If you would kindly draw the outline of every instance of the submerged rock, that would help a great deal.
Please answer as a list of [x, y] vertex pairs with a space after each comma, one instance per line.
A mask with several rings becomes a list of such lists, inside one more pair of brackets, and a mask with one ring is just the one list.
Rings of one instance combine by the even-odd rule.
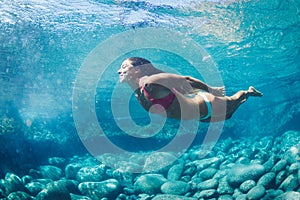
[[265, 168], [264, 166], [259, 164], [243, 165], [237, 164], [239, 165], [237, 165], [229, 170], [229, 172], [227, 176], [227, 180], [230, 185], [234, 187], [239, 187], [240, 184], [247, 180], [253, 179], [254, 181], [260, 178], [265, 172]]
[[24, 192], [20, 191], [18, 191], [16, 192], [10, 193], [7, 198], [7, 200], [33, 200], [34, 198], [28, 194]]
[[169, 170], [167, 175], [167, 179], [170, 180], [179, 180], [182, 174], [184, 168], [182, 164], [176, 164], [178, 165], [173, 165]]
[[254, 187], [247, 193], [247, 199], [252, 200], [258, 200], [262, 198], [265, 194], [265, 188], [263, 186], [259, 185]]
[[162, 193], [168, 194], [179, 195], [183, 195], [187, 193], [190, 189], [190, 185], [185, 182], [181, 181], [169, 181], [165, 183], [161, 186], [161, 189]]
[[5, 185], [6, 193], [7, 195], [13, 192], [20, 191], [25, 191], [25, 187], [23, 183], [20, 178], [16, 175], [12, 173], [7, 173], [5, 176]]
[[82, 167], [82, 164], [78, 163], [71, 163], [69, 164], [65, 167], [65, 174], [66, 178], [70, 179], [74, 179], [75, 181], [77, 173]]
[[158, 194], [160, 195], [156, 195], [152, 200], [197, 200], [197, 198], [189, 197], [181, 196], [177, 195], [165, 194]]
[[79, 182], [99, 182], [103, 180], [105, 175], [106, 169], [105, 165], [98, 165], [100, 166], [92, 167], [84, 167], [80, 169], [77, 173], [76, 178]]
[[25, 186], [31, 195], [35, 196], [41, 191], [45, 188], [45, 185], [39, 182], [32, 182], [25, 185]]
[[86, 182], [80, 183], [78, 187], [82, 194], [83, 194], [89, 197], [94, 200], [99, 200], [105, 197], [112, 199], [113, 199], [118, 195], [121, 190], [121, 187], [118, 181], [114, 179], [110, 179], [100, 182]]
[[144, 172], [156, 172], [162, 169], [164, 169], [171, 166], [171, 164], [177, 160], [177, 157], [170, 153], [164, 152], [156, 152], [147, 157], [145, 161], [144, 168], [143, 167]]
[[135, 192], [140, 193], [144, 193], [152, 195], [152, 194], [156, 194], [161, 192], [161, 185], [165, 183], [168, 180], [159, 174], [147, 174], [139, 177], [134, 184], [134, 188]]
[[256, 185], [255, 181], [251, 180], [246, 180], [248, 181], [244, 181], [240, 186], [240, 188], [239, 186], [241, 192], [246, 193]]
[[50, 179], [55, 181], [60, 179], [62, 176], [62, 170], [60, 168], [50, 165], [43, 165], [45, 166], [40, 166], [40, 171], [42, 175], [43, 178]]

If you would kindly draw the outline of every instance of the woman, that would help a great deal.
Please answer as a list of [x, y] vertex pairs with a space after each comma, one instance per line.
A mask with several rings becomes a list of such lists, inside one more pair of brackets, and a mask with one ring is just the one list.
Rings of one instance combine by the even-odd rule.
[[213, 122], [229, 119], [236, 110], [242, 104], [251, 96], [261, 97], [263, 94], [255, 89], [254, 87], [250, 86], [248, 90], [238, 92], [232, 96], [224, 96], [224, 87], [211, 87], [207, 85], [199, 80], [189, 76], [183, 76], [164, 72], [154, 67], [151, 62], [143, 58], [133, 57], [125, 60], [118, 71], [121, 84], [122, 83], [127, 83], [135, 91], [135, 95], [139, 102], [147, 111], [163, 115], [167, 114], [167, 117], [186, 120], [193, 119], [198, 119], [204, 122], [215, 121]]

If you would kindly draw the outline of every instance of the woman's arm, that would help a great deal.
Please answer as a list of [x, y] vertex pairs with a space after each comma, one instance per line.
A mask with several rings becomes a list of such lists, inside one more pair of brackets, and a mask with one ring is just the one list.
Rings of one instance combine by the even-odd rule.
[[206, 91], [207, 92], [214, 94], [212, 95], [220, 96], [224, 96], [225, 94], [225, 88], [223, 87], [211, 87], [205, 83], [197, 79], [190, 76], [185, 76], [186, 79], [190, 85], [194, 88]]

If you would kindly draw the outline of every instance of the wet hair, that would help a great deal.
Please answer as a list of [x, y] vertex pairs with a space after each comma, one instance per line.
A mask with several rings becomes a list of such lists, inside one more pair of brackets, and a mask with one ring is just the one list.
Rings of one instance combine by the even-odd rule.
[[132, 66], [135, 67], [141, 66], [143, 65], [150, 64], [152, 63], [148, 60], [140, 57], [132, 57], [127, 59], [130, 61], [131, 61]]

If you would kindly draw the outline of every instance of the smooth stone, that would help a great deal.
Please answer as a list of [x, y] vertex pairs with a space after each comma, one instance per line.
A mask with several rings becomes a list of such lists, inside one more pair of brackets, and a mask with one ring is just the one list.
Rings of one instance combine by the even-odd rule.
[[251, 180], [250, 179], [255, 181], [261, 177], [265, 172], [265, 170], [264, 166], [259, 164], [243, 165], [242, 165], [239, 164], [234, 167], [230, 169], [227, 176], [227, 180], [229, 184], [230, 185], [234, 187], [239, 187], [240, 184], [247, 180]]
[[235, 162], [238, 164], [243, 164], [247, 165], [250, 164], [250, 159], [246, 157], [242, 157], [238, 158], [239, 159]]
[[235, 200], [248, 200], [247, 197], [247, 195], [245, 194], [241, 194], [237, 196], [236, 196]]
[[258, 185], [254, 187], [247, 193], [247, 199], [252, 200], [258, 200], [262, 198], [265, 194], [265, 188], [263, 186], [259, 185]]
[[292, 191], [298, 188], [299, 184], [298, 179], [295, 175], [292, 174], [290, 175], [283, 181], [279, 187], [279, 189], [283, 189], [285, 191]]
[[18, 191], [16, 192], [10, 193], [7, 198], [7, 200], [33, 200], [34, 198], [28, 194], [24, 192], [20, 191]]
[[203, 180], [207, 180], [212, 178], [217, 172], [218, 170], [214, 168], [207, 168], [205, 169], [200, 172], [199, 171], [198, 177], [202, 178]]
[[50, 157], [52, 158], [48, 158], [48, 162], [49, 164], [60, 168], [64, 168], [65, 164], [66, 166], [67, 160], [65, 158], [59, 157]]
[[268, 173], [272, 168], [273, 168], [275, 164], [277, 159], [276, 158], [275, 156], [271, 156], [263, 165]]
[[197, 169], [198, 172], [204, 169], [213, 164], [219, 163], [218, 164], [221, 162], [221, 159], [217, 157], [214, 157], [210, 158], [204, 159], [192, 161], [191, 163], [196, 164], [194, 165], [198, 168]]
[[184, 171], [182, 175], [184, 176], [185, 175], [193, 176], [197, 171], [197, 167], [195, 163], [190, 162], [188, 163], [187, 163], [184, 169]]
[[105, 165], [98, 165], [100, 166], [90, 167], [83, 167], [78, 171], [76, 176], [76, 180], [80, 182], [99, 182], [103, 180], [105, 175], [106, 169]]
[[279, 186], [287, 177], [287, 172], [285, 171], [281, 171], [276, 175], [275, 182], [276, 186]]
[[292, 174], [296, 174], [300, 169], [300, 162], [298, 162], [291, 164], [291, 166], [289, 168], [289, 173]]
[[220, 141], [220, 145], [221, 151], [222, 151], [226, 153], [229, 149], [233, 147], [233, 142], [232, 138], [228, 137], [230, 138], [227, 138], [221, 142]]
[[31, 176], [27, 175], [26, 175], [21, 178], [21, 179], [24, 185], [25, 185], [31, 182], [33, 179]]
[[217, 189], [219, 183], [218, 182], [216, 179], [208, 179], [210, 180], [203, 181], [197, 185], [197, 188], [201, 190], [216, 189]]
[[117, 180], [115, 179], [110, 179], [100, 182], [86, 182], [80, 183], [78, 187], [82, 194], [87, 196], [94, 200], [100, 200], [105, 197], [112, 199], [113, 199], [118, 196], [118, 195], [121, 190], [121, 186]]
[[173, 165], [169, 170], [167, 175], [167, 179], [170, 180], [179, 180], [182, 174], [184, 168], [182, 164], [175, 164], [177, 165]]
[[233, 197], [230, 195], [223, 195], [219, 196], [218, 200], [233, 200]]
[[179, 195], [183, 195], [187, 193], [190, 189], [190, 185], [185, 182], [181, 181], [169, 181], [165, 183], [161, 186], [161, 189], [162, 193], [168, 194]]
[[29, 171], [29, 175], [34, 179], [37, 179], [42, 178], [42, 175], [40, 171], [34, 169], [30, 169]]
[[132, 187], [133, 185], [133, 174], [129, 172], [125, 171], [124, 171], [121, 169], [117, 169], [113, 171], [112, 176], [113, 178], [117, 179], [122, 186], [127, 187]]
[[275, 186], [275, 180], [276, 174], [274, 172], [270, 172], [265, 174], [258, 180], [257, 185], [261, 185], [265, 187], [266, 188], [274, 188]]
[[161, 192], [161, 185], [168, 181], [168, 180], [161, 175], [159, 174], [147, 174], [139, 177], [134, 184], [134, 190], [138, 193], [144, 193], [152, 195], [152, 194], [156, 194]]
[[290, 192], [287, 192], [283, 194], [282, 194], [276, 198], [274, 199], [277, 200], [299, 200], [300, 198], [300, 193], [298, 192], [292, 191], [288, 191]]
[[62, 170], [60, 168], [50, 165], [43, 165], [45, 166], [40, 166], [40, 171], [42, 175], [43, 178], [50, 179], [55, 181], [60, 179], [62, 176]]
[[12, 173], [7, 173], [5, 176], [5, 185], [6, 193], [7, 195], [13, 192], [20, 191], [25, 191], [25, 187], [21, 179], [16, 175]]
[[45, 188], [45, 185], [39, 182], [31, 182], [25, 185], [25, 186], [31, 195], [35, 196], [41, 191]]
[[202, 182], [202, 179], [196, 176], [191, 177], [193, 178], [188, 182], [189, 186], [190, 184], [191, 190], [196, 190], [197, 189], [197, 185]]
[[73, 194], [71, 193], [70, 195], [72, 200], [92, 200], [92, 199], [86, 196], [79, 195]]
[[261, 199], [264, 200], [272, 200], [276, 198], [277, 197], [278, 197], [284, 193], [282, 190], [281, 190], [269, 189], [271, 190], [267, 190], [265, 196]]
[[158, 194], [160, 195], [156, 195], [152, 200], [197, 200], [197, 198], [189, 197], [181, 196], [177, 195], [165, 194]]
[[77, 172], [82, 168], [82, 164], [78, 163], [72, 163], [68, 164], [65, 168], [65, 174], [66, 178], [75, 180], [76, 178]]
[[48, 184], [45, 189], [44, 188], [41, 192], [40, 191], [36, 197], [36, 200], [51, 200], [58, 199], [71, 200], [71, 197], [68, 190], [64, 187], [63, 187], [59, 184], [56, 183], [58, 182], [53, 182]]
[[212, 198], [216, 193], [217, 195], [217, 191], [214, 189], [210, 189], [208, 190], [204, 190], [196, 192], [193, 197], [199, 198], [197, 199], [203, 198], [207, 199], [208, 198]]
[[285, 160], [281, 160], [279, 161], [275, 164], [271, 170], [271, 172], [278, 173], [280, 171], [284, 170], [287, 164], [287, 161]]
[[217, 187], [217, 192], [222, 195], [228, 194], [232, 195], [230, 194], [233, 194], [234, 190], [233, 189], [228, 183], [226, 179], [227, 179], [226, 175], [225, 177], [221, 178], [219, 182], [218, 189]]
[[171, 164], [175, 162], [177, 159], [177, 157], [170, 153], [164, 152], [156, 152], [150, 155], [146, 158], [143, 170], [145, 172], [156, 172], [171, 166]]
[[240, 188], [239, 186], [241, 192], [246, 193], [256, 185], [256, 182], [252, 180], [246, 180], [248, 181], [244, 181], [240, 186]]

